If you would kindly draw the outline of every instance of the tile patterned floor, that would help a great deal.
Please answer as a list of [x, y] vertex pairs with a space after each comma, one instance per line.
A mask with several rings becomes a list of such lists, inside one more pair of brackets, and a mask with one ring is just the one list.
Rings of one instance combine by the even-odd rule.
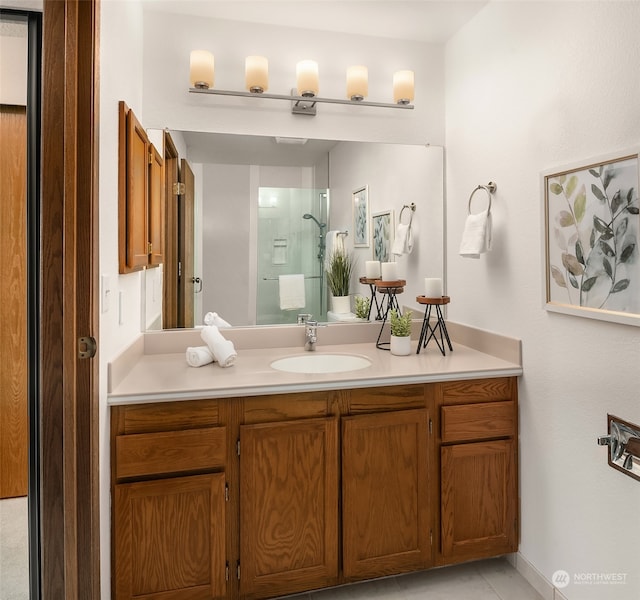
[[333, 589], [292, 596], [288, 600], [543, 600], [541, 595], [503, 558], [480, 561], [372, 581], [349, 585]]

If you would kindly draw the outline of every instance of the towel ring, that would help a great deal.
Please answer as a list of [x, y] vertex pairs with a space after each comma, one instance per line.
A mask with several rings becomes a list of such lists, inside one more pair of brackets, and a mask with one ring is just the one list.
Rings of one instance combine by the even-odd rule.
[[487, 212], [490, 213], [492, 199], [492, 195], [495, 191], [497, 187], [494, 182], [490, 182], [486, 185], [478, 185], [472, 192], [469, 198], [468, 205], [468, 213], [471, 214], [471, 204], [474, 194], [478, 191], [482, 189], [486, 191], [488, 199], [488, 205]]
[[413, 214], [416, 210], [416, 206], [413, 202], [409, 205], [404, 205], [401, 210], [398, 220], [398, 223], [401, 223], [402, 216], [405, 209], [409, 209], [410, 211], [410, 217], [408, 225], [411, 226], [412, 222]]

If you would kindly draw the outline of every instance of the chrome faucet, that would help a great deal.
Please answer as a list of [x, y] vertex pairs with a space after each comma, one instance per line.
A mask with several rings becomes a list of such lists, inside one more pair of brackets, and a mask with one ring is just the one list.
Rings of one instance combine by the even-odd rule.
[[306, 351], [315, 351], [315, 345], [317, 341], [317, 331], [318, 323], [317, 321], [307, 320], [305, 323], [305, 345], [304, 347]]

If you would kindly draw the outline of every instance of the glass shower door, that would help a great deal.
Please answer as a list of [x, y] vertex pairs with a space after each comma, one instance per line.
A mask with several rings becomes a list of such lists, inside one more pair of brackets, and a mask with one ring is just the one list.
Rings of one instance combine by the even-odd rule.
[[[324, 270], [324, 254], [328, 207], [328, 189], [274, 188], [260, 187], [259, 192], [258, 219], [256, 324], [279, 324], [296, 323], [298, 314], [305, 313], [318, 320], [326, 320], [326, 288]], [[281, 278], [287, 275], [297, 275], [293, 278]]]

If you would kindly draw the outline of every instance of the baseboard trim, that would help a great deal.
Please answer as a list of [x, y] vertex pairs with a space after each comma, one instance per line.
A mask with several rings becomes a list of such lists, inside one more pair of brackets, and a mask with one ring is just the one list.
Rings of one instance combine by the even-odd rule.
[[554, 587], [552, 583], [548, 580], [519, 552], [510, 554], [506, 557], [508, 561], [529, 583], [545, 600], [568, 600], [558, 589]]

